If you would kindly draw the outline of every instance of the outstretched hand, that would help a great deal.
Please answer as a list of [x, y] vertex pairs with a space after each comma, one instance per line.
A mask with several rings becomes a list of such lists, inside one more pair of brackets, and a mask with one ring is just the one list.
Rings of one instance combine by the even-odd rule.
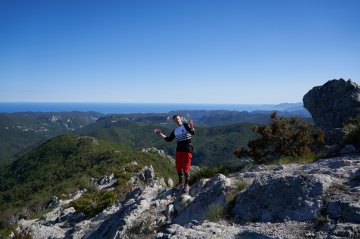
[[190, 128], [194, 128], [194, 125], [193, 120], [190, 120], [189, 123]]
[[161, 129], [157, 128], [155, 128], [154, 131], [154, 133], [161, 135], [162, 133]]

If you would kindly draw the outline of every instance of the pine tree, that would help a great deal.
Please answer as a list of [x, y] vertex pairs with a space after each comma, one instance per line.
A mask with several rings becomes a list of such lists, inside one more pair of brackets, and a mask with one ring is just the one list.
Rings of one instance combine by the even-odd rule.
[[263, 163], [267, 161], [281, 157], [288, 156], [296, 158], [302, 156], [310, 154], [319, 150], [324, 143], [324, 135], [323, 131], [295, 117], [290, 118], [278, 117], [275, 111], [271, 115], [271, 123], [267, 125], [254, 126], [252, 130], [260, 136], [259, 138], [252, 140], [247, 144], [249, 149], [241, 148], [237, 149], [233, 152], [238, 158], [246, 157], [250, 157], [255, 161], [259, 163]]

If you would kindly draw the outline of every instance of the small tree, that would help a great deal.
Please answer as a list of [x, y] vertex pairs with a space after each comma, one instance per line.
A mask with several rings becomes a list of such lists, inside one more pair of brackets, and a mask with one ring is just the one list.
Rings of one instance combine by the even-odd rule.
[[346, 122], [345, 126], [344, 124], [345, 134], [345, 143], [353, 144], [354, 145], [358, 148], [360, 149], [360, 116], [357, 117], [352, 119]]
[[277, 117], [276, 111], [271, 114], [271, 123], [268, 125], [255, 126], [252, 130], [261, 136], [260, 137], [248, 143], [248, 149], [242, 148], [234, 150], [234, 154], [238, 157], [250, 157], [255, 161], [259, 163], [263, 163], [270, 160], [285, 156], [288, 156], [296, 158], [302, 156], [318, 151], [324, 143], [324, 135], [323, 131], [297, 118], [293, 117], [291, 118]]

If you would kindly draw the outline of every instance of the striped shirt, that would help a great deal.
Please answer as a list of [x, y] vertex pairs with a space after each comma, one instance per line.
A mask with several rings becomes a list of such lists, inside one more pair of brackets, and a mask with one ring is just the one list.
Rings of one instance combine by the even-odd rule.
[[194, 129], [191, 129], [187, 123], [183, 123], [183, 124], [174, 129], [170, 135], [171, 136], [165, 137], [165, 140], [169, 142], [176, 138], [177, 144], [176, 152], [192, 152], [193, 147], [191, 143], [191, 138], [195, 133]]

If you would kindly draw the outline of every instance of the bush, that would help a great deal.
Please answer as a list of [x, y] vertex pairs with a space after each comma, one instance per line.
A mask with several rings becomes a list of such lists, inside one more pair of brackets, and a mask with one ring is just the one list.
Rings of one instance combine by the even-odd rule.
[[117, 197], [116, 192], [117, 191], [111, 190], [100, 190], [93, 192], [89, 193], [85, 193], [83, 196], [78, 199], [71, 202], [71, 206], [73, 206], [74, 207], [76, 211], [83, 212], [85, 215], [90, 216], [94, 216], [102, 211], [106, 208], [114, 203]]
[[18, 225], [12, 224], [14, 225], [9, 225], [8, 227], [4, 227], [4, 229], [0, 230], [0, 237], [1, 239], [4, 238], [9, 238], [9, 235], [16, 230], [17, 226]]
[[262, 163], [276, 159], [281, 157], [285, 157], [289, 156], [295, 158], [306, 155], [312, 154], [320, 150], [324, 143], [324, 132], [295, 117], [289, 118], [279, 117], [278, 119], [276, 112], [271, 113], [271, 124], [258, 126], [253, 127], [253, 131], [257, 133], [260, 137], [248, 143], [248, 149], [242, 148], [234, 150], [234, 153], [238, 158], [249, 157], [258, 163]]
[[133, 187], [134, 186], [130, 183], [126, 181], [122, 181], [118, 180], [117, 179], [116, 186], [115, 190], [117, 194], [117, 199], [119, 200], [123, 200], [127, 194]]
[[13, 235], [12, 239], [31, 239], [33, 238], [29, 230], [23, 229], [25, 228], [20, 227], [19, 230], [13, 230]]
[[123, 171], [119, 171], [119, 170], [115, 172], [114, 171], [114, 175], [118, 180], [122, 180], [127, 181], [131, 179], [132, 175], [131, 173]]
[[360, 147], [360, 117], [357, 117], [347, 122], [344, 127], [346, 133], [345, 136], [345, 142], [349, 144], [353, 144], [355, 146], [359, 149]]

